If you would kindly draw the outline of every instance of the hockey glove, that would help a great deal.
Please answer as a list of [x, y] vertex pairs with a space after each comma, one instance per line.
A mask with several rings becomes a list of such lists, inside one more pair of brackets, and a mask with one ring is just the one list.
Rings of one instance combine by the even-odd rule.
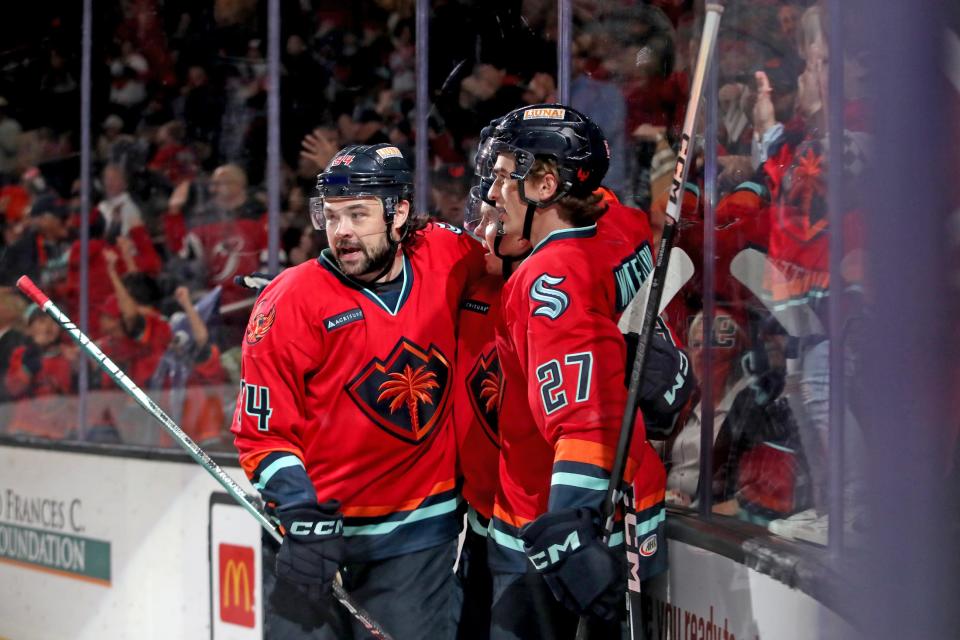
[[552, 593], [563, 606], [579, 615], [591, 615], [610, 621], [617, 616], [624, 600], [625, 582], [625, 561], [600, 540], [599, 514], [593, 508], [561, 509], [546, 513], [521, 529], [520, 533], [527, 557], [546, 582]]
[[[647, 355], [640, 393], [639, 403], [644, 419], [647, 438], [661, 440], [672, 436], [676, 416], [686, 403], [695, 385], [687, 356], [667, 338], [658, 331], [654, 331]], [[632, 366], [637, 340], [636, 334], [628, 334], [628, 366]]]
[[342, 515], [339, 511], [340, 503], [334, 499], [321, 504], [304, 505], [278, 509], [276, 513], [285, 532], [284, 539], [276, 558], [276, 574], [278, 579], [293, 584], [312, 600], [323, 600], [329, 596], [333, 582], [343, 560], [344, 552]]

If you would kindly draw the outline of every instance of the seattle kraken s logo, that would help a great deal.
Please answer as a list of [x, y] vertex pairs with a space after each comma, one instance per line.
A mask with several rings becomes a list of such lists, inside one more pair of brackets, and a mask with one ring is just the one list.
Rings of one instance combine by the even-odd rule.
[[557, 319], [569, 306], [569, 299], [566, 293], [557, 289], [551, 288], [564, 282], [565, 277], [554, 277], [544, 273], [536, 279], [530, 290], [530, 297], [534, 300], [541, 303], [533, 312], [534, 316], [538, 315], [547, 317], [553, 320]]

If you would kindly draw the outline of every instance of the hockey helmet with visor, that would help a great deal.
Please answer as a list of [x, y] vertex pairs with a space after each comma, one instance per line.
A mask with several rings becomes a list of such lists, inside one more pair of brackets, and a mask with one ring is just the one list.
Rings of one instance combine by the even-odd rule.
[[350, 198], [377, 197], [383, 205], [384, 219], [388, 226], [392, 223], [400, 200], [412, 201], [414, 180], [410, 166], [397, 147], [388, 143], [371, 145], [351, 145], [339, 151], [317, 177], [317, 187], [318, 195], [310, 200], [311, 221], [317, 230], [325, 229], [324, 202], [331, 198]]

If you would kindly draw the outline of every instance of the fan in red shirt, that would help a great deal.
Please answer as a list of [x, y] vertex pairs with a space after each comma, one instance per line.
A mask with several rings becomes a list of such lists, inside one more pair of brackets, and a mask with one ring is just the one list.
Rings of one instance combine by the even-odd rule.
[[[235, 283], [235, 277], [259, 271], [267, 246], [266, 216], [262, 206], [248, 196], [246, 172], [238, 165], [226, 164], [214, 170], [210, 183], [210, 197], [208, 201], [188, 181], [179, 185], [170, 198], [168, 211], [164, 216], [164, 232], [168, 249], [178, 255], [180, 281], [190, 281], [196, 288], [211, 289], [218, 286], [222, 287], [222, 302], [225, 306], [249, 297], [249, 292]], [[222, 315], [223, 332], [219, 344], [228, 345], [238, 344], [242, 339], [248, 308]]]
[[62, 333], [58, 324], [35, 305], [31, 305], [26, 312], [30, 342], [13, 350], [5, 377], [5, 385], [12, 395], [19, 398], [7, 428], [7, 433], [19, 433], [54, 439], [65, 438], [76, 421], [76, 412], [74, 378], [74, 365], [77, 354], [77, 347], [62, 343]]
[[[104, 255], [108, 277], [115, 291], [100, 308], [101, 312], [99, 320], [100, 336], [97, 341], [102, 350], [139, 386], [146, 387], [157, 368], [161, 358], [169, 343], [172, 335], [167, 320], [152, 307], [160, 298], [160, 291], [156, 282], [145, 274], [129, 273], [121, 278], [116, 267], [120, 259], [115, 251], [107, 250]], [[116, 414], [117, 398], [124, 395], [119, 393], [97, 394], [91, 402], [92, 424], [111, 425], [118, 429], [125, 426], [119, 423]], [[113, 391], [115, 385], [104, 372], [99, 380], [101, 389]]]

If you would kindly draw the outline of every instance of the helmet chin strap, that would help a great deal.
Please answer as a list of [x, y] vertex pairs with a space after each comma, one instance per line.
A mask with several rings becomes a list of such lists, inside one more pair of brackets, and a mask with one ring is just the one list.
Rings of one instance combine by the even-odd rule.
[[518, 188], [519, 196], [522, 201], [527, 203], [522, 233], [522, 238], [532, 243], [531, 236], [533, 222], [536, 209], [541, 208], [545, 208], [555, 203], [569, 191], [569, 187], [565, 183], [563, 188], [558, 188], [554, 195], [546, 200], [540, 201], [534, 201], [529, 199], [525, 193], [525, 184], [526, 178], [518, 180]]
[[499, 235], [494, 239], [493, 254], [501, 259], [502, 267], [502, 273], [504, 280], [507, 280], [514, 270], [515, 265], [523, 260], [529, 255], [530, 251], [528, 251], [519, 256], [508, 256], [501, 253], [500, 249], [503, 237]]

